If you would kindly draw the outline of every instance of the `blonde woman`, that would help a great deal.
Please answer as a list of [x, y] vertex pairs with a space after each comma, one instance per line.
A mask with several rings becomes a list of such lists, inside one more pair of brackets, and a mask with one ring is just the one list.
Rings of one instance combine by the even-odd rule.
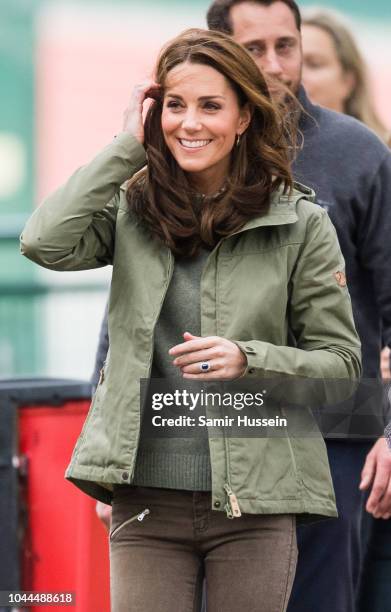
[[389, 142], [390, 132], [383, 123], [378, 114], [371, 94], [366, 64], [354, 37], [342, 17], [336, 13], [322, 9], [309, 9], [302, 12], [303, 70], [303, 83], [309, 96], [312, 101], [325, 107], [351, 116], [361, 121], [377, 133], [382, 140]]

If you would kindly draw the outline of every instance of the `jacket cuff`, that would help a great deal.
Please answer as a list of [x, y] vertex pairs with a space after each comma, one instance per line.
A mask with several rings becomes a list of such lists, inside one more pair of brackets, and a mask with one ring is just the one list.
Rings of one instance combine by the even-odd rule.
[[259, 341], [256, 341], [256, 348], [251, 341], [233, 341], [239, 348], [245, 356], [247, 360], [247, 365], [245, 370], [241, 377], [242, 378], [255, 378], [260, 375], [261, 371], [263, 370], [262, 365], [264, 361], [264, 357], [263, 353], [262, 348]]
[[[139, 169], [146, 164], [147, 161], [146, 152], [142, 144], [132, 135], [126, 132], [120, 132], [108, 146], [111, 148], [117, 149], [119, 156], [127, 160], [131, 164], [132, 168]], [[127, 176], [124, 180], [129, 177]]]

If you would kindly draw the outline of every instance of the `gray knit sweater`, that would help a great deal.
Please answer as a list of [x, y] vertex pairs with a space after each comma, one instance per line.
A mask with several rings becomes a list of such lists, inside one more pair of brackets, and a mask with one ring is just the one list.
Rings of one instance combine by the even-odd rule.
[[[143, 409], [140, 439], [133, 484], [138, 486], [171, 488], [196, 491], [211, 491], [211, 471], [208, 438], [206, 428], [198, 428], [194, 437], [169, 437], [151, 438], [146, 435], [146, 420], [152, 418], [152, 408], [150, 404], [146, 404]], [[190, 259], [176, 261], [173, 274], [155, 330], [152, 378], [166, 379], [171, 388], [175, 390], [175, 380], [181, 381], [181, 375], [177, 367], [172, 365], [173, 358], [168, 354], [169, 348], [183, 341], [182, 333], [188, 331], [195, 335], [201, 335], [200, 308], [200, 284], [203, 267], [210, 252], [203, 249], [198, 257]]]

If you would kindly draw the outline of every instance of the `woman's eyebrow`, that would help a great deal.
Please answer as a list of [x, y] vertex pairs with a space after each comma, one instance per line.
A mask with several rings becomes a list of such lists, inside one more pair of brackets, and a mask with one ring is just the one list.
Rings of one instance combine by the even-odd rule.
[[217, 98], [225, 100], [225, 96], [224, 96], [220, 94], [213, 94], [211, 95], [205, 96], [201, 96], [197, 99], [202, 100], [207, 100], [213, 98], [213, 99]]
[[[220, 94], [212, 94], [210, 95], [205, 96], [201, 96], [197, 99], [200, 100], [206, 100], [218, 98], [225, 100], [225, 96], [224, 96]], [[176, 98], [182, 100], [184, 99], [181, 95], [177, 94], [174, 92], [166, 92], [166, 97]]]

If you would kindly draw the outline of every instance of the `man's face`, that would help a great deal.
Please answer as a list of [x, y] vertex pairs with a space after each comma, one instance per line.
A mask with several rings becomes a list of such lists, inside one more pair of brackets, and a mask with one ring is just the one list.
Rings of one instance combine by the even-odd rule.
[[251, 1], [245, 1], [231, 7], [230, 12], [234, 40], [244, 46], [251, 55], [266, 78], [272, 96], [278, 100], [284, 97], [284, 89], [288, 88], [296, 95], [301, 79], [302, 54], [300, 33], [297, 28], [294, 15], [287, 5], [278, 0], [269, 6], [265, 6]]

